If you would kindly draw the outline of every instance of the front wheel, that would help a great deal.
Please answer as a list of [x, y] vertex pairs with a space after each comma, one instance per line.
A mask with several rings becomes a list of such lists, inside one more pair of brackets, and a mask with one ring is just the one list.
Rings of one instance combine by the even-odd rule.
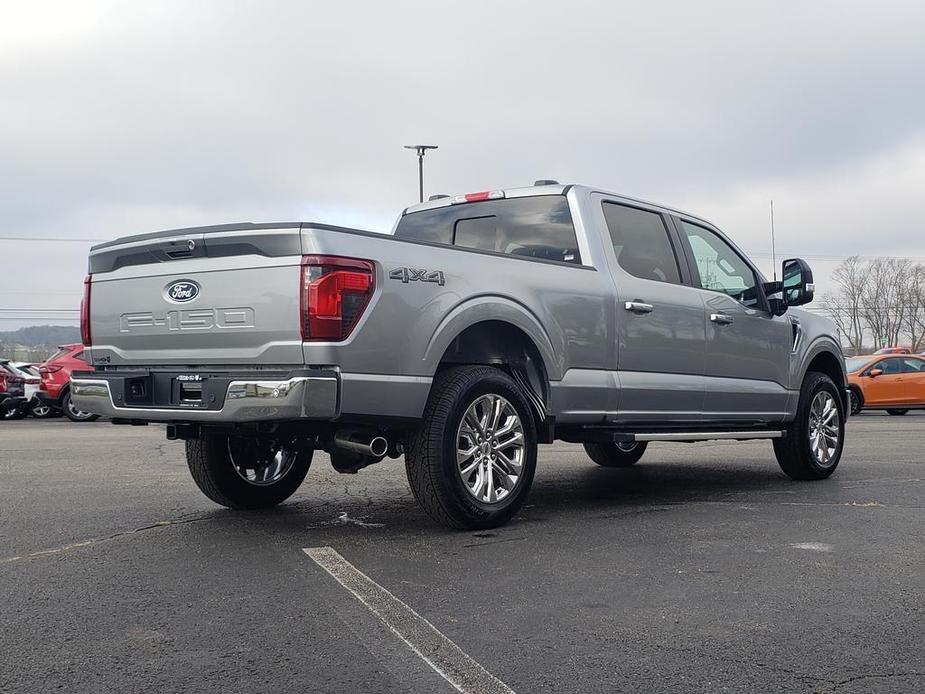
[[849, 391], [849, 398], [850, 412], [852, 416], [859, 414], [863, 407], [863, 400], [858, 390], [852, 387]]
[[843, 448], [845, 427], [844, 404], [841, 394], [835, 384], [827, 375], [817, 372], [809, 372], [802, 386], [796, 417], [786, 430], [784, 438], [774, 440], [774, 450], [781, 469], [790, 477], [797, 480], [816, 480], [826, 478], [832, 474], [839, 463]]
[[78, 422], [89, 422], [97, 420], [99, 416], [91, 413], [79, 410], [72, 401], [69, 390], [64, 396], [62, 400], [62, 408], [64, 413], [71, 421]]
[[253, 437], [232, 436], [206, 433], [198, 438], [186, 441], [186, 454], [188, 466], [196, 484], [207, 497], [218, 504], [234, 509], [262, 509], [277, 505], [293, 494], [304, 481], [311, 463], [313, 451], [299, 446], [298, 442], [285, 442]]
[[894, 416], [902, 416], [907, 414], [908, 410], [906, 409], [887, 409], [887, 414]]
[[422, 425], [409, 436], [405, 450], [406, 472], [414, 496], [429, 516], [443, 525], [458, 529], [481, 529], [499, 526], [511, 518], [522, 505], [529, 491], [535, 471], [537, 450], [537, 435], [531, 408], [519, 386], [504, 371], [488, 366], [466, 366], [448, 369], [437, 376], [425, 410]]
[[647, 442], [633, 442], [631, 443], [585, 443], [584, 448], [591, 460], [601, 466], [611, 468], [623, 468], [632, 466], [640, 460], [646, 450]]

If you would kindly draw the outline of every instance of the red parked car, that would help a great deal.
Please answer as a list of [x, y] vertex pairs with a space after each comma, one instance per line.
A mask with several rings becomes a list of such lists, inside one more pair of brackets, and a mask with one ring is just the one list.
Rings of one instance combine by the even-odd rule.
[[876, 355], [909, 354], [913, 353], [909, 348], [892, 346], [890, 347], [884, 347], [878, 350], [872, 354]]
[[47, 360], [39, 367], [42, 383], [38, 396], [44, 403], [61, 410], [71, 420], [77, 422], [95, 421], [99, 416], [78, 410], [72, 405], [70, 395], [70, 376], [73, 371], [92, 371], [93, 367], [84, 360], [84, 344], [77, 343], [59, 346], [58, 351]]

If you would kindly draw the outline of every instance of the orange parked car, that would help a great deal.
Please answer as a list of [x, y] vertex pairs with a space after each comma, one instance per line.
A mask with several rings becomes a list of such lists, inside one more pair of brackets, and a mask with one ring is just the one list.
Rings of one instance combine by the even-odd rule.
[[925, 409], [925, 357], [910, 354], [890, 356], [877, 355], [856, 357], [846, 359], [852, 414], [856, 414], [863, 409], [885, 409], [890, 415], [904, 415], [911, 409]]

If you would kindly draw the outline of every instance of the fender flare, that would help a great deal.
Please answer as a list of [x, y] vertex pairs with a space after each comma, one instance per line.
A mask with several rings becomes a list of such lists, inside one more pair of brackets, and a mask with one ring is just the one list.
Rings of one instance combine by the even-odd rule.
[[555, 342], [538, 319], [526, 306], [507, 298], [495, 295], [483, 295], [470, 298], [454, 307], [436, 327], [425, 349], [422, 359], [426, 373], [431, 374], [435, 373], [444, 354], [453, 340], [469, 327], [487, 321], [496, 321], [508, 323], [520, 329], [533, 343], [543, 363], [547, 378], [551, 381], [562, 380], [562, 365], [557, 355], [563, 353], [563, 349], [556, 349], [554, 345], [563, 342], [561, 338]]

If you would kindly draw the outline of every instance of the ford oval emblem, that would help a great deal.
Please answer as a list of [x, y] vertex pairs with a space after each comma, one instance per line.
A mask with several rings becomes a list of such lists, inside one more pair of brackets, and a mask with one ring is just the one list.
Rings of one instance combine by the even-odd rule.
[[194, 300], [198, 295], [200, 291], [200, 287], [197, 283], [190, 280], [180, 280], [170, 283], [165, 289], [165, 298], [169, 301], [175, 303], [185, 303]]

